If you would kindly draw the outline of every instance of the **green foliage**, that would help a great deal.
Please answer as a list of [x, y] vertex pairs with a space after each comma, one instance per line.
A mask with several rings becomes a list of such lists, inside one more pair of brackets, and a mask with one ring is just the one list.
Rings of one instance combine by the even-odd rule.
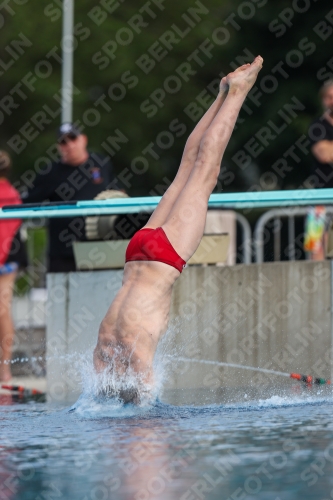
[[28, 268], [20, 275], [15, 284], [15, 293], [18, 295], [24, 295], [33, 287], [39, 288], [46, 285], [42, 281], [45, 277], [46, 254], [47, 236], [47, 231], [45, 227], [41, 228], [36, 228], [28, 229], [27, 251], [28, 255]]
[[[318, 78], [318, 72], [330, 59], [331, 36], [324, 41], [314, 30], [315, 25], [324, 19], [332, 6], [312, 0], [310, 8], [305, 12], [295, 12], [284, 34], [278, 38], [272, 30], [281, 22], [281, 12], [291, 11], [291, 1], [268, 2], [264, 0], [248, 2], [220, 0], [191, 0], [155, 2], [113, 1], [104, 2], [114, 12], [108, 13], [100, 3], [81, 0], [75, 6], [76, 46], [74, 57], [74, 84], [78, 91], [74, 98], [74, 118], [84, 124], [91, 149], [106, 153], [103, 143], [119, 129], [128, 142], [119, 144], [119, 149], [112, 157], [118, 173], [127, 168], [132, 176], [129, 191], [131, 195], [146, 195], [165, 177], [171, 180], [176, 172], [187, 136], [196, 123], [184, 110], [192, 102], [206, 89], [208, 98], [213, 99], [215, 93], [206, 87], [222, 72], [227, 73], [237, 65], [250, 60], [253, 55], [262, 54], [265, 62], [258, 81], [258, 88], [267, 82], [266, 91], [259, 98], [259, 107], [250, 99], [240, 115], [241, 121], [227, 149], [223, 163], [234, 180], [224, 183], [223, 190], [268, 188], [261, 177], [302, 134], [306, 134], [310, 121], [321, 112], [317, 95], [321, 82]], [[15, 14], [5, 13], [0, 59], [8, 63], [12, 58], [7, 48], [23, 34], [32, 46], [22, 48], [24, 52], [3, 75], [0, 82], [1, 97], [8, 96], [15, 85], [30, 72], [37, 74], [33, 92], [23, 84], [21, 89], [26, 97], [13, 93], [15, 108], [4, 114], [1, 146], [12, 153], [15, 167], [14, 177], [17, 181], [25, 171], [46, 163], [37, 159], [49, 156], [55, 137], [55, 130], [60, 122], [58, 98], [61, 81], [61, 65], [54, 58], [45, 56], [51, 51], [61, 56], [61, 2], [34, 2], [30, 0], [23, 5], [11, 4]], [[263, 127], [268, 127], [272, 134], [267, 144], [247, 168], [240, 169], [233, 157], [259, 131]], [[154, 43], [158, 41], [157, 57], [161, 56], [166, 47], [161, 40], [167, 31], [175, 32], [174, 25], [183, 32], [189, 24], [193, 26], [184, 37], [175, 34], [175, 43], [147, 75], [137, 64], [138, 58], [154, 49]], [[285, 178], [277, 178], [275, 187], [298, 187], [310, 172], [311, 155], [297, 150], [300, 161], [290, 160], [292, 169]], [[269, 124], [270, 119], [281, 127], [285, 122], [278, 112], [296, 97], [303, 107], [280, 134], [274, 133]], [[35, 138], [17, 155], [7, 142], [29, 121]], [[144, 101], [150, 99], [149, 104], [155, 104], [150, 95], [158, 89], [166, 88], [169, 76], [174, 75], [164, 99], [150, 118], [139, 109]], [[162, 135], [165, 145], [155, 143], [159, 134], [168, 130], [174, 119], [185, 126], [169, 140], [172, 147], [166, 147], [167, 134]], [[52, 64], [52, 73], [46, 78], [38, 76], [38, 62], [46, 59]], [[148, 170], [141, 174], [131, 162], [139, 156], [144, 156], [148, 162]], [[127, 22], [141, 11], [143, 26], [138, 34]], [[185, 81], [176, 71], [183, 62], [191, 64], [192, 74]], [[200, 44], [213, 37], [215, 41], [210, 54], [200, 49]], [[96, 126], [91, 125], [93, 114], [84, 115], [91, 107], [101, 113]], [[98, 25], [92, 12], [93, 8], [103, 11], [106, 19]], [[36, 121], [37, 112], [44, 112], [46, 122], [38, 128]], [[154, 157], [142, 151], [153, 142]], [[113, 58], [106, 49], [113, 46], [113, 42], [118, 43]], [[105, 108], [94, 104], [103, 94]], [[275, 92], [269, 91], [270, 81], [278, 83]], [[285, 73], [272, 72], [280, 62]], [[51, 117], [44, 106], [58, 112], [57, 116]], [[199, 50], [200, 60], [193, 57], [194, 50]], [[263, 80], [271, 74], [274, 80]], [[271, 29], [269, 24], [278, 19]], [[45, 76], [45, 66], [40, 68]]]

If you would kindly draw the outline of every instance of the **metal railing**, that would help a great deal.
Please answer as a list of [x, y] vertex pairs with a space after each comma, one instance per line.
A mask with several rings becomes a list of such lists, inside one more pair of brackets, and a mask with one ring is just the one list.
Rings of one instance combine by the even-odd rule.
[[[306, 216], [310, 208], [306, 207], [296, 207], [292, 208], [286, 208], [270, 210], [261, 216], [257, 222], [255, 227], [253, 240], [255, 257], [255, 263], [263, 263], [264, 261], [265, 229], [268, 223], [273, 220], [274, 221], [273, 236], [274, 261], [280, 260], [281, 254], [281, 219], [286, 218], [288, 219], [288, 256], [289, 260], [295, 260], [295, 217]], [[333, 216], [333, 207], [326, 206], [326, 213]]]
[[246, 264], [250, 264], [252, 261], [252, 233], [250, 225], [248, 221], [241, 213], [235, 212], [236, 221], [239, 223], [242, 229], [242, 242], [241, 246], [242, 256], [242, 263]]

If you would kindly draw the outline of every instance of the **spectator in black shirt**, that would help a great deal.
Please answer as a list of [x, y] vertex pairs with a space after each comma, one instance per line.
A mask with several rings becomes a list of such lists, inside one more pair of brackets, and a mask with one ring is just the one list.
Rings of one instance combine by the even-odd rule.
[[314, 187], [323, 188], [333, 188], [333, 79], [330, 80], [326, 81], [320, 91], [323, 106], [325, 111], [323, 115], [312, 123], [309, 129], [309, 137], [312, 145], [311, 150], [314, 157], [314, 164], [315, 178]]
[[[87, 148], [87, 136], [83, 134], [71, 123], [65, 123], [58, 130], [58, 146], [61, 158], [58, 162], [53, 162], [49, 171], [43, 175], [39, 174], [35, 179], [33, 188], [29, 190], [23, 201], [29, 203], [48, 201], [55, 202], [61, 202], [83, 200], [90, 200], [106, 189], [119, 189], [111, 164], [108, 158], [95, 153], [88, 153]], [[72, 246], [73, 241], [85, 240], [84, 218], [80, 217], [73, 218], [49, 218], [49, 244], [48, 253], [49, 257], [48, 272], [68, 272], [75, 271], [75, 264]]]

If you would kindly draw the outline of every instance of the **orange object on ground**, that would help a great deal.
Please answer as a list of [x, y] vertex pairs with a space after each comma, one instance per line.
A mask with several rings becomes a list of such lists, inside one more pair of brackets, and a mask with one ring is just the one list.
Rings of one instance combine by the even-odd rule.
[[17, 386], [7, 385], [4, 384], [0, 386], [2, 387], [0, 388], [5, 389], [14, 392], [18, 392], [31, 395], [43, 395], [44, 393], [35, 389], [27, 389], [22, 386]]
[[313, 378], [312, 376], [308, 375], [304, 375], [297, 373], [291, 373], [290, 376], [292, 378], [308, 384], [317, 384], [315, 385], [331, 384], [331, 381], [326, 379], [320, 378]]

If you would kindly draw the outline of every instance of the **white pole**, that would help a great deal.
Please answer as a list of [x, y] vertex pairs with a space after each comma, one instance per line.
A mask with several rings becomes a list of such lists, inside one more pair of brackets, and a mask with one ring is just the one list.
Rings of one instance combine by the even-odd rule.
[[74, 0], [63, 0], [63, 20], [62, 43], [62, 104], [61, 123], [72, 122], [72, 103], [73, 99], [72, 97], [73, 75], [73, 44], [74, 40], [73, 35], [74, 13]]

